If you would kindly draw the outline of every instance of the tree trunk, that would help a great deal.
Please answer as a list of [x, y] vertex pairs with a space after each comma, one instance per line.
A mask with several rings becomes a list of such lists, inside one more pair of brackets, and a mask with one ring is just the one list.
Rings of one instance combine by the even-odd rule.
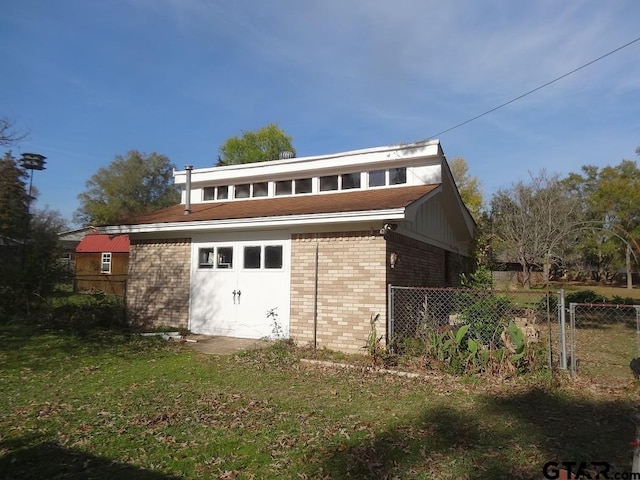
[[627, 289], [633, 289], [633, 281], [631, 263], [631, 245], [627, 242], [626, 249], [626, 256], [625, 254], [626, 260], [626, 269], [627, 285]]
[[529, 267], [526, 261], [525, 260], [521, 260], [523, 278], [522, 283], [524, 289], [529, 289], [530, 287], [530, 274]]
[[550, 254], [546, 255], [543, 267], [543, 277], [544, 287], [547, 288], [549, 284], [550, 279], [550, 275], [551, 265]]

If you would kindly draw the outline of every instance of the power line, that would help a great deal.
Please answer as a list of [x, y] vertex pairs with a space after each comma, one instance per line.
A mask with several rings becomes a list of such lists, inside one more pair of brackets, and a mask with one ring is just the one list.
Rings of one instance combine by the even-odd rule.
[[593, 60], [544, 84], [514, 98], [476, 116], [427, 138], [436, 138], [442, 135], [467, 124], [474, 121], [495, 111], [519, 100], [552, 84], [581, 70], [617, 52], [639, 41], [640, 41], [640, 37], [635, 39], [613, 50], [608, 52]]

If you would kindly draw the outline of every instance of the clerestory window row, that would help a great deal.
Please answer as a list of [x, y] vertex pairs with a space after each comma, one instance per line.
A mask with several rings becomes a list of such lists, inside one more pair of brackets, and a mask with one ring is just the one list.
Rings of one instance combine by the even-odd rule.
[[277, 181], [248, 183], [210, 187], [204, 187], [202, 200], [206, 201], [253, 198], [304, 194], [380, 187], [403, 184], [407, 183], [406, 167], [375, 170], [365, 172], [357, 172]]

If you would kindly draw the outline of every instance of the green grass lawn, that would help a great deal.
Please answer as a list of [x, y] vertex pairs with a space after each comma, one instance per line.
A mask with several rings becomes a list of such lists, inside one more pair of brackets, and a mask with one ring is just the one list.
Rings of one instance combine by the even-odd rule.
[[542, 478], [542, 467], [546, 461], [608, 461], [621, 470], [630, 469], [634, 428], [629, 419], [640, 397], [640, 388], [633, 382], [618, 390], [601, 390], [564, 380], [551, 389], [548, 379], [507, 379], [455, 378], [430, 372], [422, 379], [410, 379], [363, 370], [317, 367], [298, 361], [302, 352], [282, 345], [228, 357], [202, 355], [184, 345], [100, 330], [76, 333], [0, 325], [0, 478], [112, 479], [233, 478], [354, 478], [515, 479]]
[[618, 285], [604, 285], [591, 282], [552, 282], [551, 288], [558, 289], [564, 289], [568, 292], [566, 293], [584, 290], [591, 290], [610, 299], [614, 297], [631, 298], [640, 301], [640, 289], [637, 285], [632, 289], [627, 289], [626, 286]]

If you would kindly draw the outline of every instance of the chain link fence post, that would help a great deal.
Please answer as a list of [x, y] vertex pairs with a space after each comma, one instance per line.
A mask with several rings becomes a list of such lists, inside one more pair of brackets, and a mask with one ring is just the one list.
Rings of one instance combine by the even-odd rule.
[[576, 343], [576, 326], [575, 319], [576, 303], [569, 303], [570, 321], [570, 351], [571, 373], [574, 377], [577, 373]]
[[562, 288], [559, 292], [558, 310], [558, 314], [560, 329], [560, 353], [561, 357], [560, 368], [563, 370], [567, 370], [568, 366], [567, 359], [566, 330], [566, 315], [565, 296], [565, 292]]
[[640, 306], [635, 306], [636, 318], [636, 353], [640, 358]]
[[394, 292], [392, 284], [388, 284], [387, 309], [388, 314], [387, 321], [387, 346], [392, 348], [392, 342], [394, 338]]

